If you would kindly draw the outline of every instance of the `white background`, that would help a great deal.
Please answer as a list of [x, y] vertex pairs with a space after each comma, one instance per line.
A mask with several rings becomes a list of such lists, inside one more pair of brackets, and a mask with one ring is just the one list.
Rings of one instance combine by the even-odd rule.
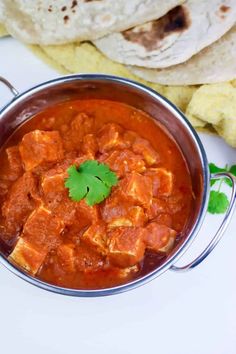
[[[60, 354], [85, 353], [140, 354], [147, 353], [174, 354], [236, 354], [236, 234], [236, 214], [234, 219], [222, 240], [214, 251], [200, 266], [188, 273], [177, 274], [169, 271], [150, 283], [135, 290], [119, 295], [101, 298], [71, 298], [53, 294], [32, 286], [19, 279], [0, 265], [0, 354]], [[50, 69], [20, 44], [11, 39], [0, 39], [0, 75], [11, 81], [20, 92], [36, 84], [58, 76], [56, 72]], [[236, 163], [236, 150], [229, 147], [219, 138], [200, 134], [210, 160], [220, 165]], [[222, 218], [217, 216], [207, 216], [197, 239], [179, 263], [182, 264], [193, 259], [204, 247], [213, 235]], [[7, 102], [11, 95], [6, 89], [0, 84], [0, 106]]]

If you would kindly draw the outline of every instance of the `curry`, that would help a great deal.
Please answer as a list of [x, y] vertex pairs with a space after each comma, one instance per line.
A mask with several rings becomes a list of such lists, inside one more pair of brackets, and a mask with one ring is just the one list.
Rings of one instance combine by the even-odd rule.
[[[0, 177], [0, 198], [1, 202], [0, 225], [0, 250], [14, 264], [30, 274], [46, 282], [60, 286], [78, 289], [100, 289], [124, 284], [157, 267], [169, 254], [185, 235], [185, 229], [192, 205], [192, 191], [191, 180], [187, 165], [179, 147], [165, 129], [145, 113], [122, 103], [103, 100], [88, 99], [67, 102], [51, 107], [36, 115], [17, 129], [0, 151], [1, 172]], [[74, 182], [72, 191], [68, 188], [71, 168], [77, 173], [81, 172], [84, 164], [106, 169], [113, 177], [114, 183], [107, 187], [106, 192], [101, 200], [92, 197], [93, 203], [82, 197], [76, 200], [72, 194], [81, 195], [82, 184]], [[90, 187], [85, 186], [87, 193]]]

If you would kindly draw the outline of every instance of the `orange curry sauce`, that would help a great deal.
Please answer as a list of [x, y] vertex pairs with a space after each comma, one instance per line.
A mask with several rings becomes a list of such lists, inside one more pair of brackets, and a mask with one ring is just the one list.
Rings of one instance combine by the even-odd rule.
[[[166, 133], [164, 129], [146, 114], [122, 103], [102, 100], [80, 100], [57, 105], [38, 114], [15, 131], [0, 153], [0, 162], [1, 166], [0, 183], [1, 212], [0, 217], [0, 250], [15, 264], [41, 280], [60, 286], [83, 289], [96, 289], [114, 286], [128, 282], [158, 266], [183, 236], [192, 203], [192, 192], [190, 175], [185, 161], [175, 141]], [[71, 200], [64, 185], [68, 167], [75, 164], [78, 168], [82, 162], [92, 159], [106, 163], [117, 175], [119, 179], [118, 185], [112, 188], [112, 192], [108, 198], [98, 205], [88, 206], [84, 200], [77, 202]]]

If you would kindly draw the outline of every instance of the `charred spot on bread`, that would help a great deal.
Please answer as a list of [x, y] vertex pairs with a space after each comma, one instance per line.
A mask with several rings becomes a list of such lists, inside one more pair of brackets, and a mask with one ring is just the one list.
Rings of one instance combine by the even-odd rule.
[[136, 43], [142, 45], [147, 51], [151, 51], [158, 48], [158, 43], [168, 36], [174, 33], [180, 33], [186, 31], [189, 27], [191, 23], [189, 15], [187, 9], [183, 6], [178, 6], [170, 11], [164, 16], [162, 18], [128, 30], [122, 32], [123, 37], [128, 41]]

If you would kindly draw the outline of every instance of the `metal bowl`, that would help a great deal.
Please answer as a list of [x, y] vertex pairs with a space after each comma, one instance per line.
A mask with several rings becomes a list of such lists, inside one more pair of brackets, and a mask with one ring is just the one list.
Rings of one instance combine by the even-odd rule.
[[[184, 116], [173, 104], [153, 90], [136, 82], [117, 77], [102, 75], [74, 75], [63, 77], [43, 83], [21, 94], [5, 79], [0, 77], [0, 81], [4, 83], [11, 90], [15, 97], [0, 112], [0, 148], [16, 128], [37, 113], [53, 105], [70, 100], [91, 98], [112, 100], [128, 104], [149, 114], [165, 128], [178, 144], [187, 162], [192, 180], [193, 191], [195, 196], [193, 208], [184, 232], [186, 236], [179, 242], [168, 257], [155, 269], [126, 284], [110, 288], [94, 290], [72, 289], [55, 286], [40, 280], [14, 265], [2, 254], [0, 254], [0, 262], [13, 273], [30, 283], [46, 290], [65, 295], [85, 297], [91, 297], [109, 295], [123, 292], [137, 287], [155, 278], [168, 270], [181, 271], [189, 270], [199, 264], [213, 249], [221, 237], [233, 213], [236, 202], [235, 178], [228, 173], [220, 173], [210, 176], [206, 154], [202, 144], [196, 132]], [[233, 184], [231, 199], [228, 210], [219, 229], [208, 246], [194, 261], [183, 267], [178, 267], [174, 265], [187, 249], [195, 238], [206, 214], [209, 196], [210, 178], [225, 178], [229, 178]]]

